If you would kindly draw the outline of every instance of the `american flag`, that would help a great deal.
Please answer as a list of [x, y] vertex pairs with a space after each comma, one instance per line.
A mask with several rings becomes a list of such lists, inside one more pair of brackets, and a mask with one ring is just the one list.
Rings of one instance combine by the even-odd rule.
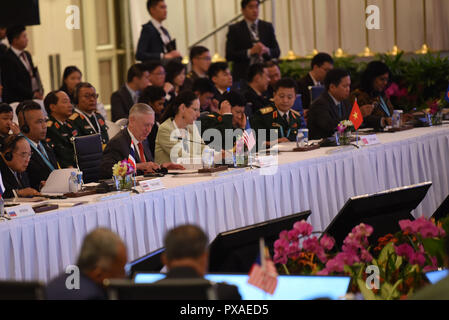
[[135, 173], [137, 168], [135, 157], [135, 152], [134, 145], [131, 141], [130, 155], [129, 153], [128, 162], [133, 166]]
[[243, 136], [244, 142], [247, 147], [250, 152], [256, 144], [256, 141], [254, 136], [254, 132], [251, 128], [250, 125], [249, 120], [247, 117], [246, 126], [246, 127], [243, 133]]
[[271, 259], [269, 255], [268, 248], [265, 247], [263, 239], [261, 239], [261, 265], [258, 261], [253, 265], [250, 271], [249, 276], [248, 283], [272, 295], [273, 295], [276, 289], [278, 280], [277, 279], [278, 274], [274, 263]]

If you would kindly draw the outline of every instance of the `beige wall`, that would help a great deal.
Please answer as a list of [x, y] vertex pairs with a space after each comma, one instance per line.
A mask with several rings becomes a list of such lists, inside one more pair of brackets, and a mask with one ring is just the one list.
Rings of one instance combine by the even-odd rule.
[[29, 49], [33, 56], [34, 63], [38, 66], [46, 94], [51, 90], [49, 56], [55, 54], [59, 54], [61, 63], [61, 73], [64, 69], [67, 65], [77, 65], [83, 72], [84, 66], [83, 49], [82, 45], [81, 30], [76, 31], [67, 29], [65, 22], [67, 18], [66, 11], [67, 6], [79, 2], [71, 0], [39, 0], [40, 7], [41, 25], [28, 28], [30, 40]]

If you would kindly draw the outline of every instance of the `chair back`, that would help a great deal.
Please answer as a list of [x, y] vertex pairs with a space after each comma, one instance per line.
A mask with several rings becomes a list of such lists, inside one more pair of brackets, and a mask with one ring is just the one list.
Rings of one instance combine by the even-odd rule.
[[324, 92], [325, 88], [324, 86], [313, 86], [311, 87], [310, 88], [310, 95], [311, 99], [310, 104], [316, 99]]
[[121, 131], [121, 126], [111, 121], [107, 120], [105, 121], [108, 129], [107, 131], [108, 133], [109, 139], [111, 139], [117, 134]]
[[44, 291], [44, 285], [39, 282], [27, 282], [5, 281], [0, 281], [0, 300], [44, 300], [45, 296]]
[[102, 140], [100, 134], [96, 134], [92, 135], [79, 137], [73, 137], [72, 140], [75, 152], [75, 159], [79, 170], [83, 172], [83, 179], [84, 183], [89, 183], [98, 181], [100, 177], [100, 168], [103, 154], [102, 145]]

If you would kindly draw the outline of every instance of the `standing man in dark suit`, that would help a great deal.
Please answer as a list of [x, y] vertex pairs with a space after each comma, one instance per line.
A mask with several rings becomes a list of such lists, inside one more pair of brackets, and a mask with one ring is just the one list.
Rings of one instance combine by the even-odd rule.
[[233, 78], [236, 83], [242, 79], [247, 79], [247, 74], [249, 66], [254, 63], [266, 61], [279, 58], [280, 54], [280, 49], [276, 38], [274, 29], [271, 23], [259, 20], [259, 10], [260, 0], [241, 0], [241, 6], [244, 20], [235, 24], [230, 26], [227, 36], [226, 47], [226, 59], [233, 62]]
[[147, 0], [147, 8], [152, 18], [148, 23], [144, 25], [140, 36], [137, 48], [136, 59], [143, 62], [151, 60], [164, 60], [178, 58], [183, 58], [180, 52], [176, 50], [175, 43], [171, 38], [169, 32], [162, 26], [162, 22], [167, 19], [167, 6], [164, 0]]
[[128, 71], [127, 78], [127, 82], [117, 91], [112, 94], [111, 99], [111, 116], [113, 122], [124, 118], [128, 118], [129, 111], [133, 105], [137, 103], [140, 95], [143, 90], [150, 85], [149, 76], [149, 72], [144, 64], [134, 64]]
[[350, 93], [351, 80], [349, 72], [342, 69], [333, 69], [327, 73], [325, 80], [325, 90], [319, 98], [314, 101], [310, 107], [308, 117], [309, 138], [310, 140], [326, 138], [334, 135], [338, 125], [342, 120], [346, 120], [349, 118], [352, 108], [348, 100]]
[[139, 103], [133, 106], [130, 111], [128, 127], [124, 129], [111, 139], [107, 145], [103, 153], [103, 157], [101, 165], [101, 178], [108, 179], [112, 177], [112, 169], [114, 165], [120, 161], [126, 160], [133, 151], [137, 167], [137, 175], [154, 172], [162, 167], [169, 169], [183, 169], [182, 166], [169, 163], [160, 166], [156, 164], [149, 148], [147, 138], [151, 131], [155, 121], [154, 111], [146, 104]]
[[37, 190], [41, 189], [51, 172], [59, 168], [56, 158], [52, 149], [47, 145], [46, 141], [47, 127], [46, 118], [39, 104], [33, 101], [24, 101], [18, 105], [16, 111], [22, 133], [30, 145], [33, 152], [27, 169], [27, 173], [29, 178], [31, 187]]
[[6, 44], [3, 42], [6, 38], [7, 27], [0, 26], [0, 59], [6, 52], [8, 48]]
[[[201, 228], [193, 225], [183, 225], [170, 230], [165, 236], [164, 243], [165, 251], [162, 255], [162, 261], [167, 268], [168, 272], [165, 278], [158, 282], [162, 283], [168, 279], [202, 279], [207, 272], [209, 263], [208, 242], [208, 237]], [[240, 294], [236, 286], [222, 283], [215, 284], [215, 292], [218, 300], [241, 300]]]
[[28, 176], [26, 172], [31, 156], [31, 149], [29, 144], [23, 136], [19, 135], [12, 135], [6, 139], [0, 155], [0, 171], [4, 187], [3, 198], [12, 198], [16, 195], [19, 197], [23, 197], [36, 196], [40, 195], [38, 191], [30, 187]]
[[11, 46], [4, 55], [1, 68], [2, 72], [3, 97], [5, 102], [12, 103], [32, 99], [43, 99], [43, 90], [38, 71], [34, 65], [30, 53], [25, 50], [28, 45], [28, 38], [26, 30], [24, 26], [20, 26], [16, 27], [12, 27], [7, 29], [7, 36]]
[[320, 53], [313, 57], [311, 64], [311, 71], [305, 76], [298, 81], [298, 90], [301, 95], [303, 108], [308, 110], [311, 103], [310, 87], [315, 86], [322, 86], [327, 73], [333, 69], [334, 62], [332, 58], [329, 54], [325, 53]]

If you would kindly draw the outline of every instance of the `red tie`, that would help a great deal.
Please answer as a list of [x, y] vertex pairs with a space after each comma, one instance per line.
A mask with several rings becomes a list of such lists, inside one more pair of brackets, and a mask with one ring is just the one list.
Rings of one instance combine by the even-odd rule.
[[143, 147], [142, 143], [138, 143], [139, 153], [139, 155], [141, 163], [145, 163], [146, 161]]

